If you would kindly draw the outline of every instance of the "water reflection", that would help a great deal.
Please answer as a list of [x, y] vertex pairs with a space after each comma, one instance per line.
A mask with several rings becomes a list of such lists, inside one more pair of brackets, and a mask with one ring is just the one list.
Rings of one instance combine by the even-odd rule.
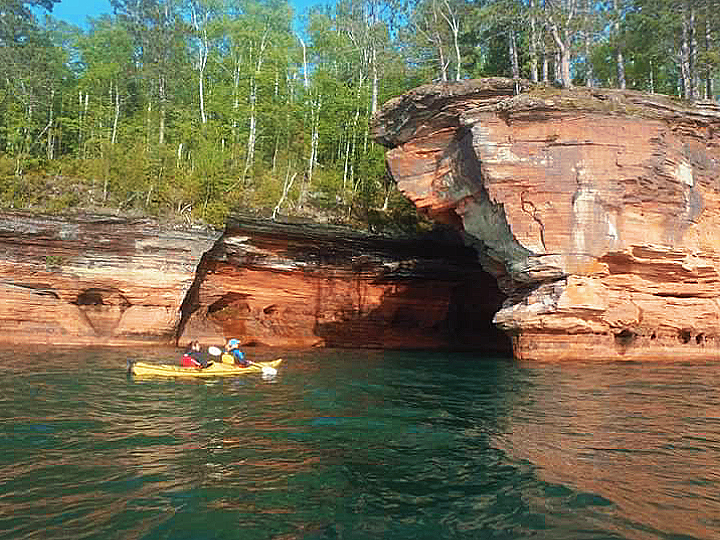
[[[137, 538], [350, 539], [390, 538], [400, 540], [547, 538], [575, 540], [618, 538], [649, 539], [676, 537], [706, 539], [720, 538], [720, 481], [715, 465], [720, 457], [720, 368], [714, 366], [606, 364], [523, 365], [503, 360], [479, 362], [470, 355], [312, 351], [292, 356], [271, 382], [259, 376], [204, 381], [136, 380], [125, 377], [126, 352], [60, 351], [56, 357], [27, 356], [0, 377], [0, 538]], [[165, 361], [173, 351], [139, 350], [137, 360]]]
[[[720, 531], [720, 476], [716, 465], [720, 462], [720, 390], [717, 385], [720, 369], [715, 365], [678, 364], [633, 364], [525, 366], [533, 381], [518, 396], [507, 430], [494, 437], [494, 444], [517, 459], [524, 459], [536, 466], [540, 477], [548, 483], [566, 486], [592, 495], [593, 500], [584, 501], [595, 506], [596, 515], [621, 537], [644, 539], [681, 535], [697, 538], [717, 538]], [[538, 508], [547, 505], [547, 496], [533, 502]]]

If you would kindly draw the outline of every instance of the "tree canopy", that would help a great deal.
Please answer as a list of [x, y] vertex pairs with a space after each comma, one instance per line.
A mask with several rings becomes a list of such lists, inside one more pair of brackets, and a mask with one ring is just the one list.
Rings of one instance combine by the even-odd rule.
[[369, 120], [384, 101], [420, 84], [482, 76], [523, 77], [539, 84], [605, 86], [671, 94], [687, 99], [714, 99], [720, 63], [720, 1], [712, 0], [341, 0], [296, 14], [286, 0], [112, 0], [113, 11], [80, 29], [39, 13], [58, 0], [5, 0], [0, 6], [0, 61], [4, 71], [0, 84], [0, 206], [56, 211], [78, 208], [154, 214], [189, 221], [223, 222], [228, 210], [245, 209], [274, 215], [299, 215], [372, 227], [413, 223], [413, 211], [396, 190], [386, 171], [382, 149], [369, 140]]

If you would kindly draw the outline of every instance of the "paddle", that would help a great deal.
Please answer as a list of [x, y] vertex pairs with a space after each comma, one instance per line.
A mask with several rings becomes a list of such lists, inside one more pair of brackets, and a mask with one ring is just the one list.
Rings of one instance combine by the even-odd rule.
[[260, 367], [263, 374], [266, 375], [273, 376], [277, 374], [277, 370], [274, 368], [270, 366], [264, 366], [256, 363], [250, 362], [251, 365], [254, 365]]
[[[277, 375], [277, 370], [270, 366], [265, 366], [254, 362], [248, 361], [250, 365], [253, 365], [259, 367], [264, 375]], [[222, 353], [221, 349], [215, 346], [211, 346], [207, 348], [210, 355], [216, 356], [220, 356]]]

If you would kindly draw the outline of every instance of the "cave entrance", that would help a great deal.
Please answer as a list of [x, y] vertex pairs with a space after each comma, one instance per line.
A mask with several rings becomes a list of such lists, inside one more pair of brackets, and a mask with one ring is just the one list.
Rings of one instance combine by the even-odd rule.
[[448, 315], [448, 326], [453, 340], [458, 348], [475, 349], [503, 356], [512, 356], [512, 345], [510, 337], [493, 323], [494, 315], [499, 311], [507, 297], [500, 289], [494, 276], [483, 271], [473, 276], [472, 280], [463, 281], [454, 287], [450, 300]]

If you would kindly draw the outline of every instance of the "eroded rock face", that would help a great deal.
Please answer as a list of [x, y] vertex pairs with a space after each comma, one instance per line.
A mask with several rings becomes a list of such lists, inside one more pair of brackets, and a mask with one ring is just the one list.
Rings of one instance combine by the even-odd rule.
[[374, 120], [374, 138], [389, 147], [387, 161], [401, 191], [430, 216], [461, 229], [510, 299], [495, 317], [496, 324], [512, 336], [515, 355], [523, 359], [605, 359], [720, 358], [719, 312], [720, 264], [720, 108], [710, 103], [691, 106], [666, 97], [609, 90], [529, 90], [524, 84], [502, 78], [423, 87], [387, 103]]
[[180, 306], [195, 277], [195, 270], [203, 253], [211, 248], [220, 233], [203, 230], [175, 230], [161, 227], [152, 221], [93, 216], [70, 218], [57, 218], [19, 213], [2, 213], [0, 217], [0, 248], [3, 254], [0, 264], [0, 341], [17, 343], [84, 344], [112, 345], [162, 341], [170, 343], [174, 340], [180, 318]]
[[202, 260], [195, 283], [182, 308], [183, 315], [179, 336], [180, 343], [193, 339], [215, 341], [231, 336], [239, 337], [243, 343], [287, 347], [329, 346], [333, 347], [400, 348], [473, 347], [495, 352], [509, 353], [508, 339], [491, 324], [492, 315], [500, 306], [504, 298], [492, 277], [482, 270], [473, 251], [464, 246], [460, 239], [434, 236], [394, 239], [367, 235], [341, 228], [306, 224], [273, 223], [232, 217], [222, 238]]
[[250, 219], [232, 219], [224, 233], [201, 229], [174, 230], [151, 221], [92, 216], [65, 218], [8, 213], [0, 214], [0, 248], [5, 255], [0, 262], [0, 342], [82, 345], [121, 345], [157, 342], [170, 344], [198, 338], [208, 345], [235, 336], [246, 346], [254, 344], [289, 347], [326, 346], [372, 348], [468, 347], [508, 355], [510, 342], [490, 321], [505, 299], [493, 279], [478, 263], [474, 252], [454, 234], [390, 239], [327, 226], [286, 224]]

